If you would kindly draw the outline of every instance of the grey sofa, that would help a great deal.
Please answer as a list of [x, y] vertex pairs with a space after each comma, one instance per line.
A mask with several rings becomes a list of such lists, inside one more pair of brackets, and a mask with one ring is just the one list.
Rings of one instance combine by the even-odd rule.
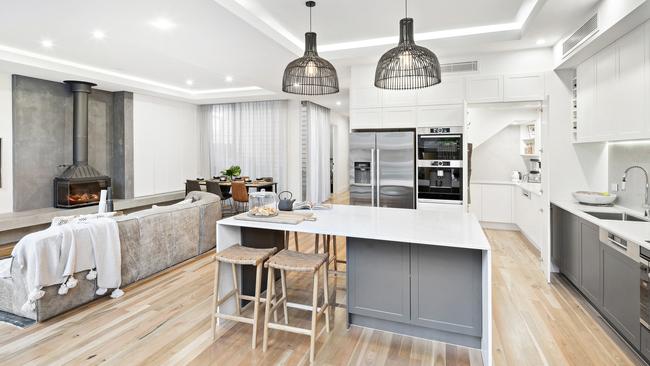
[[[121, 246], [121, 265], [122, 287], [143, 279], [214, 248], [216, 244], [216, 221], [222, 218], [221, 204], [219, 196], [206, 192], [190, 192], [186, 198], [193, 198], [192, 203], [158, 207], [132, 213], [128, 215], [117, 217]], [[10, 278], [0, 278], [0, 310], [35, 320], [40, 322], [91, 301], [99, 297], [94, 293], [97, 289], [96, 281], [85, 279], [86, 272], [76, 274], [79, 284], [62, 297], [57, 294], [58, 286], [49, 286], [43, 289], [47, 294], [36, 302], [35, 311], [26, 313], [21, 310], [21, 306], [27, 301], [27, 295], [21, 273], [12, 265]]]

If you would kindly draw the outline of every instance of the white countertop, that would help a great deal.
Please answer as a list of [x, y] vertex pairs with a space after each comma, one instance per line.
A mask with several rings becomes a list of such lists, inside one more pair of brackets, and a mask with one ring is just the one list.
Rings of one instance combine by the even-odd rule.
[[572, 201], [552, 201], [553, 204], [581, 218], [593, 223], [603, 229], [614, 234], [619, 237], [636, 243], [650, 250], [650, 244], [644, 241], [650, 239], [650, 222], [622, 221], [599, 219], [588, 214], [584, 211], [595, 212], [624, 212], [641, 218], [644, 214], [619, 206], [595, 206], [585, 205]]
[[518, 187], [525, 191], [541, 196], [542, 194], [542, 184], [540, 183], [520, 182], [516, 183], [515, 183]]
[[452, 206], [438, 209], [418, 210], [339, 205], [333, 205], [332, 210], [316, 210], [312, 211], [317, 217], [317, 221], [306, 221], [296, 225], [282, 224], [237, 220], [232, 217], [218, 221], [218, 225], [258, 228], [285, 231], [292, 231], [360, 238], [452, 247], [482, 250], [490, 250], [490, 245], [477, 219], [473, 214], [465, 212], [462, 206]]

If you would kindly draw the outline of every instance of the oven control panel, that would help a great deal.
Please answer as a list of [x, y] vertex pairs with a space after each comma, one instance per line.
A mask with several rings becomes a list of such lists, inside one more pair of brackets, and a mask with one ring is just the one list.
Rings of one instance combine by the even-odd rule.
[[431, 166], [443, 167], [447, 167], [451, 166], [451, 162], [449, 161], [432, 161], [431, 164]]
[[430, 128], [430, 133], [435, 134], [447, 134], [451, 133], [451, 128], [438, 127], [436, 128]]

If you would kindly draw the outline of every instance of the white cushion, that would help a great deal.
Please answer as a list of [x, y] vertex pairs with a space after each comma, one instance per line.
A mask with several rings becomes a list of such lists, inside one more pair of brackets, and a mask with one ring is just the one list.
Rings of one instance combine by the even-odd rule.
[[14, 258], [7, 258], [0, 260], [0, 278], [10, 278], [11, 276], [11, 269], [12, 259]]

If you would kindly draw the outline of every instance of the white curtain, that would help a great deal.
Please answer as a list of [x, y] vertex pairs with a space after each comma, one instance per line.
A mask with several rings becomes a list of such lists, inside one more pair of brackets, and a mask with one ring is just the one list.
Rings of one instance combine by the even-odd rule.
[[305, 196], [307, 200], [315, 202], [322, 202], [327, 200], [330, 196], [330, 110], [319, 105], [309, 102], [303, 102], [305, 107], [304, 120], [302, 125], [303, 131], [302, 137], [308, 141], [303, 141], [303, 146], [307, 147], [307, 162], [303, 165], [303, 169], [306, 165], [306, 171], [303, 175], [306, 181], [302, 185], [306, 189]]
[[221, 171], [233, 165], [241, 166], [242, 176], [248, 176], [252, 178], [265, 177], [273, 177], [278, 184], [278, 189], [285, 189], [287, 180], [286, 165], [286, 153], [287, 135], [286, 131], [287, 117], [287, 101], [265, 101], [258, 102], [206, 105], [200, 106], [199, 117], [202, 137], [201, 142], [202, 172], [208, 177], [220, 175]]

